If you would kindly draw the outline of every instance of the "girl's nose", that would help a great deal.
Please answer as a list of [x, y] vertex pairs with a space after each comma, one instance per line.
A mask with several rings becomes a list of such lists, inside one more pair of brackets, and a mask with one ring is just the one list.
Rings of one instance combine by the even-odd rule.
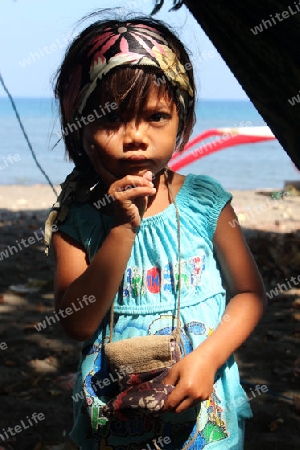
[[147, 130], [148, 124], [143, 121], [140, 121], [132, 120], [125, 123], [124, 134], [123, 141], [125, 145], [140, 144], [142, 144], [141, 143], [146, 145], [148, 141], [147, 134]]

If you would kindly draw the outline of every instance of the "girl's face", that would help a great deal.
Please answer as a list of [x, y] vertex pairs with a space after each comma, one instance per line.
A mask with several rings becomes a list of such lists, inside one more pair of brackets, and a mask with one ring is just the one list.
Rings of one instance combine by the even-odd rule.
[[[118, 179], [122, 178], [127, 175], [142, 175], [149, 170], [155, 174], [162, 170], [167, 164], [175, 150], [176, 138], [178, 130], [179, 119], [175, 103], [166, 97], [158, 96], [157, 89], [153, 86], [142, 110], [133, 115], [128, 110], [120, 113], [118, 109], [113, 110], [115, 103], [110, 104], [105, 103], [106, 107], [100, 111], [96, 96], [89, 102], [89, 111], [95, 118], [94, 122], [90, 121], [83, 128], [82, 140], [84, 148], [90, 159], [96, 171], [99, 175], [103, 174], [103, 167]], [[96, 113], [103, 116], [98, 119]]]

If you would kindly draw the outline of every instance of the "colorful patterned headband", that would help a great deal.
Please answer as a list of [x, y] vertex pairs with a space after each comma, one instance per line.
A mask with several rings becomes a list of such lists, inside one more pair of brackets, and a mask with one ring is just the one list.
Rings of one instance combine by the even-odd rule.
[[97, 86], [97, 82], [110, 71], [116, 67], [123, 66], [146, 67], [155, 67], [161, 70], [173, 86], [180, 106], [180, 118], [185, 122], [189, 103], [194, 94], [189, 81], [185, 68], [181, 63], [160, 32], [156, 29], [147, 25], [127, 23], [125, 26], [116, 25], [115, 27], [106, 28], [103, 33], [92, 40], [89, 45], [90, 49], [87, 55], [87, 71], [89, 71], [89, 80], [82, 81], [85, 74], [82, 66], [78, 67], [73, 76], [64, 96], [63, 105], [67, 121], [71, 120], [76, 112], [81, 114], [89, 98]]

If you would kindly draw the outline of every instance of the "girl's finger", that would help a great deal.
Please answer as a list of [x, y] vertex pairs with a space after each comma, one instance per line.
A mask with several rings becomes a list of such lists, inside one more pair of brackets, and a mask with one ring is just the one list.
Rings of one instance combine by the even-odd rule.
[[189, 397], [184, 399], [183, 400], [180, 404], [179, 403], [175, 410], [176, 413], [180, 413], [187, 409], [200, 403], [200, 400], [194, 401], [190, 398]]
[[184, 388], [180, 386], [180, 383], [178, 383], [175, 388], [168, 397], [165, 406], [164, 410], [171, 410], [175, 411], [180, 405], [182, 401], [186, 399], [186, 395], [185, 390]]
[[148, 181], [152, 182], [153, 177], [153, 173], [151, 171], [147, 171], [147, 172], [143, 174], [143, 178], [147, 179]]
[[115, 200], [122, 201], [134, 200], [136, 198], [146, 196], [150, 196], [155, 194], [156, 190], [154, 187], [150, 187], [146, 186], [144, 187], [134, 187], [124, 190], [126, 191], [118, 190], [114, 191], [111, 195], [113, 195], [115, 199]]
[[175, 367], [169, 371], [166, 377], [163, 381], [164, 384], [169, 384], [175, 386], [177, 384], [179, 377], [179, 375], [175, 369]]
[[[149, 180], [149, 177], [133, 176], [129, 175], [119, 180], [114, 182], [112, 186], [111, 187], [112, 189], [122, 191], [126, 191], [136, 187], [148, 186], [153, 187], [153, 184], [151, 180]], [[149, 170], [148, 173], [152, 173]]]

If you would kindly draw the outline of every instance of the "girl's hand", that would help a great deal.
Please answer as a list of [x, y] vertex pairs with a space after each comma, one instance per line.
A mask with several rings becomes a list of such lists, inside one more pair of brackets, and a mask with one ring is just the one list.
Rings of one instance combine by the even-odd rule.
[[93, 156], [95, 152], [95, 145], [86, 143], [91, 153], [90, 156], [91, 161], [94, 165], [96, 171], [99, 175], [107, 190], [105, 197], [108, 196], [109, 202], [112, 201], [113, 208], [115, 213], [116, 225], [128, 225], [132, 231], [136, 232], [139, 226], [144, 213], [147, 207], [148, 201], [148, 197], [153, 195], [157, 192], [152, 182], [153, 175], [151, 171], [147, 170], [139, 175], [128, 175], [121, 179], [119, 179], [109, 170], [104, 162], [99, 156], [94, 160]]
[[117, 224], [123, 225], [128, 224], [134, 231], [140, 226], [141, 220], [148, 204], [148, 197], [155, 194], [156, 190], [152, 182], [152, 172], [148, 171], [142, 175], [144, 176], [129, 175], [112, 183], [108, 191], [108, 195], [113, 197], [113, 205]]
[[172, 411], [179, 413], [200, 402], [209, 398], [212, 393], [216, 370], [217, 370], [212, 360], [205, 355], [201, 354], [201, 347], [198, 348], [178, 362], [171, 368], [167, 376], [164, 380], [164, 384], [170, 384], [176, 387], [168, 397], [163, 411]]

